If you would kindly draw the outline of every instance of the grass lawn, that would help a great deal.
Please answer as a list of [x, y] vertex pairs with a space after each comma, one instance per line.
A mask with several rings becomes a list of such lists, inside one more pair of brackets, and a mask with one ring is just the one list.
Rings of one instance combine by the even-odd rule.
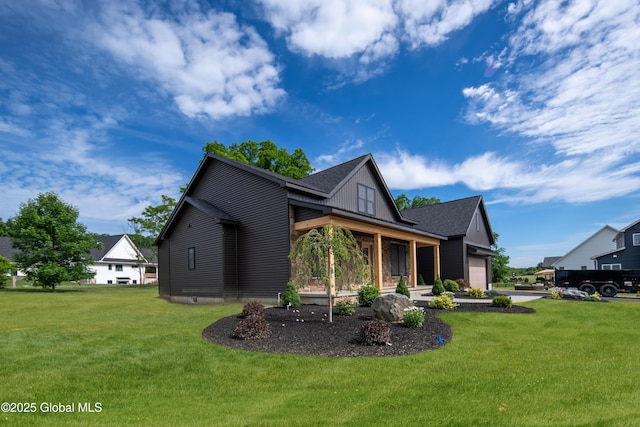
[[[631, 426], [640, 423], [640, 327], [640, 303], [620, 301], [606, 303], [542, 300], [526, 303], [537, 310], [536, 314], [450, 313], [443, 317], [454, 329], [454, 339], [441, 349], [412, 356], [385, 358], [323, 358], [243, 352], [211, 344], [201, 338], [202, 329], [219, 318], [240, 312], [241, 305], [207, 306], [170, 304], [156, 297], [156, 287], [81, 287], [52, 293], [35, 290], [0, 290], [0, 337], [0, 402], [35, 403], [37, 413], [0, 413], [0, 425], [152, 425], [289, 426], [302, 425], [425, 426]], [[42, 413], [48, 404], [75, 404], [73, 413]], [[95, 410], [98, 402], [101, 412], [79, 412], [79, 405], [90, 403]]]

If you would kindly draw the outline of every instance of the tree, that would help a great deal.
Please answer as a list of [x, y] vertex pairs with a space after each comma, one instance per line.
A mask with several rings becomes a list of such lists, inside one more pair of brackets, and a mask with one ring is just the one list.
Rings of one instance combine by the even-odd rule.
[[60, 200], [54, 192], [40, 193], [37, 198], [21, 204], [19, 214], [8, 220], [7, 224], [13, 245], [18, 251], [14, 256], [14, 260], [19, 269], [25, 272], [28, 280], [32, 281], [34, 286], [49, 287], [53, 293], [57, 285], [64, 281], [82, 280], [91, 277], [95, 274], [87, 267], [93, 262], [90, 255], [90, 249], [98, 246], [93, 234], [87, 232], [86, 227], [77, 221], [79, 210]]
[[508, 277], [510, 269], [508, 265], [509, 261], [509, 256], [505, 255], [506, 250], [504, 248], [500, 248], [497, 244], [498, 239], [499, 235], [494, 232], [493, 234], [494, 240], [494, 244], [490, 247], [497, 254], [492, 259], [492, 279], [493, 283], [502, 282]]
[[141, 217], [133, 217], [128, 219], [128, 223], [134, 231], [130, 237], [138, 249], [145, 248], [152, 248], [153, 243], [164, 227], [177, 203], [176, 200], [168, 196], [161, 195], [162, 203], [155, 206], [147, 206], [141, 214]]
[[298, 148], [293, 151], [293, 153], [289, 153], [283, 148], [279, 148], [272, 142], [268, 140], [257, 143], [257, 142], [249, 140], [239, 144], [233, 143], [227, 147], [223, 144], [216, 141], [207, 143], [203, 148], [204, 153], [210, 152], [218, 154], [244, 163], [249, 164], [297, 179], [307, 176], [315, 170], [310, 165], [308, 158], [302, 149]]
[[9, 275], [13, 274], [15, 268], [11, 262], [6, 257], [0, 256], [0, 288], [3, 288], [6, 284]]
[[441, 202], [439, 198], [433, 197], [429, 198], [417, 195], [412, 199], [411, 199], [403, 193], [395, 198], [395, 202], [399, 210], [403, 210], [420, 207], [428, 205], [437, 204]]
[[0, 219], [0, 236], [9, 236], [9, 231], [7, 226], [5, 222], [4, 223], [1, 217]]
[[357, 242], [349, 230], [339, 226], [328, 225], [320, 229], [313, 229], [298, 238], [292, 248], [289, 257], [294, 263], [295, 272], [294, 283], [299, 287], [304, 286], [309, 280], [314, 279], [324, 282], [328, 294], [329, 314], [329, 321], [332, 322], [332, 298], [336, 290], [348, 289], [352, 290], [354, 284], [359, 283], [369, 284], [370, 280], [370, 270], [366, 260]]

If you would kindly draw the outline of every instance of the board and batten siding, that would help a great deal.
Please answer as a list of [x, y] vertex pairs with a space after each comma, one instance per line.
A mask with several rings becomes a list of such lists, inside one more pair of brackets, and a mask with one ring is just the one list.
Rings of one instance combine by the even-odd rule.
[[290, 263], [288, 257], [290, 248], [289, 235], [289, 215], [287, 191], [277, 183], [221, 161], [212, 161], [202, 175], [198, 184], [190, 195], [195, 198], [206, 200], [240, 222], [237, 231], [237, 259], [238, 285], [235, 297], [266, 297], [275, 298], [278, 292], [283, 292], [290, 275]]
[[476, 208], [470, 224], [466, 234], [466, 243], [488, 248], [489, 248], [491, 244], [489, 236], [489, 232], [484, 217], [481, 212], [480, 209]]

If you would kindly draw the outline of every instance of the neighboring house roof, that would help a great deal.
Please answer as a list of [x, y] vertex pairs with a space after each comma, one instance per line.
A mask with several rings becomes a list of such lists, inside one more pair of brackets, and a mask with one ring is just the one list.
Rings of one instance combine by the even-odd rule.
[[[618, 230], [608, 225], [605, 225], [600, 229], [584, 241], [568, 252], [563, 256], [557, 258], [551, 265], [551, 267], [555, 267], [561, 265], [569, 259], [572, 255], [577, 253], [580, 249], [585, 247], [594, 241], [594, 244], [600, 247], [601, 241], [599, 244], [596, 240], [601, 235], [605, 235], [601, 239], [606, 238], [606, 233], [610, 233], [610, 235], [615, 235], [615, 233], [618, 233]], [[590, 259], [594, 259], [594, 256], [590, 256]], [[612, 242], [616, 239], [612, 239], [611, 242]], [[585, 248], [587, 250], [589, 249]]]
[[[144, 253], [145, 251], [137, 248], [136, 246], [126, 234], [121, 234], [117, 235], [105, 235], [96, 237], [96, 241], [100, 243], [100, 247], [91, 249], [90, 256], [96, 261], [111, 262], [122, 261], [131, 261], [132, 259], [136, 259], [135, 254], [131, 255], [135, 258], [131, 258], [115, 257], [110, 252], [124, 239], [124, 243], [130, 245], [132, 249], [142, 255], [143, 261], [148, 262]], [[148, 253], [151, 250], [147, 250]]]
[[[466, 235], [474, 217], [474, 214], [478, 208], [482, 211], [484, 219], [487, 223], [487, 229], [491, 230], [482, 196], [476, 196], [409, 209], [402, 211], [402, 215], [420, 223], [417, 227], [426, 231], [450, 237], [460, 237]], [[493, 235], [490, 232], [490, 241], [494, 243]]]
[[551, 268], [555, 262], [559, 260], [563, 256], [552, 256], [550, 257], [544, 257], [542, 264], [542, 267], [545, 268]]
[[8, 259], [12, 262], [14, 262], [14, 254], [19, 251], [13, 247], [11, 238], [6, 236], [0, 236], [0, 255]]

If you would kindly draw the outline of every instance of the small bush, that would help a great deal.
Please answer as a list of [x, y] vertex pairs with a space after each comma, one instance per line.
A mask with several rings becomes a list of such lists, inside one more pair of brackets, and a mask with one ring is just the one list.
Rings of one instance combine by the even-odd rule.
[[466, 291], [467, 295], [472, 298], [484, 298], [485, 296], [484, 290], [477, 288], [471, 288]]
[[291, 307], [299, 307], [301, 303], [297, 288], [291, 279], [287, 284], [286, 289], [282, 296], [281, 301], [281, 306], [287, 306], [290, 304]]
[[354, 314], [356, 310], [357, 304], [356, 302], [349, 299], [343, 299], [345, 300], [338, 301], [336, 304], [337, 311], [339, 315], [341, 315], [350, 316]]
[[583, 301], [601, 301], [601, 296], [598, 292], [594, 292], [594, 293], [588, 296], [583, 298]]
[[552, 289], [550, 295], [552, 299], [562, 299], [563, 295], [564, 292], [562, 288], [556, 287]]
[[418, 280], [418, 285], [421, 286], [425, 286], [426, 284], [424, 279], [422, 275], [420, 274], [419, 273]]
[[438, 276], [433, 286], [432, 291], [433, 295], [438, 295], [442, 294], [445, 290], [443, 283], [440, 277]]
[[248, 317], [253, 315], [262, 317], [264, 314], [264, 310], [265, 308], [263, 304], [255, 300], [253, 300], [246, 303], [243, 308], [242, 313], [241, 312], [242, 317]]
[[447, 295], [443, 295], [438, 297], [434, 298], [429, 302], [429, 307], [437, 309], [452, 310], [459, 306], [459, 304], [454, 303], [452, 298]]
[[494, 289], [490, 289], [490, 290], [485, 291], [485, 296], [491, 298], [492, 298], [498, 295], [498, 291]]
[[362, 343], [365, 345], [385, 345], [390, 343], [391, 329], [389, 323], [376, 319], [374, 320], [369, 320], [362, 325], [360, 333]]
[[370, 285], [366, 285], [361, 287], [358, 291], [358, 301], [360, 306], [366, 307], [370, 307], [375, 299], [380, 295], [380, 290], [375, 286]]
[[271, 334], [271, 329], [267, 320], [263, 317], [253, 315], [242, 320], [237, 324], [233, 335], [237, 338], [245, 340], [256, 339], [261, 339], [268, 338]]
[[494, 307], [512, 308], [512, 301], [510, 297], [508, 296], [503, 295], [499, 295], [495, 297], [494, 297], [491, 304]]
[[401, 294], [407, 296], [407, 298], [410, 298], [410, 292], [404, 280], [404, 276], [400, 276], [400, 279], [395, 291], [396, 293]]
[[459, 286], [457, 282], [451, 279], [446, 279], [443, 281], [443, 285], [446, 291], [452, 292], [456, 292], [459, 291]]
[[410, 328], [420, 328], [424, 325], [425, 316], [424, 309], [421, 307], [413, 306], [408, 308], [404, 309], [404, 315], [403, 319], [406, 326]]

